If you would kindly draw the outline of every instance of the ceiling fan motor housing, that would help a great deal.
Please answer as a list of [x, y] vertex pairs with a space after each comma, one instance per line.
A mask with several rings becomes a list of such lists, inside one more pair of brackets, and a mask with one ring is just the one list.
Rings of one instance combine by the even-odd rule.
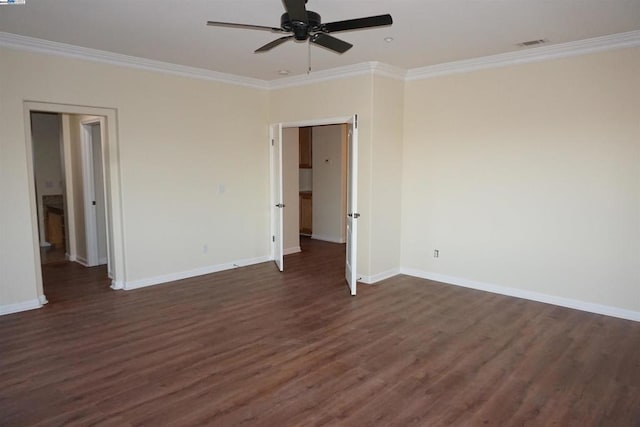
[[307, 22], [297, 21], [292, 21], [287, 13], [282, 14], [281, 19], [281, 28], [288, 32], [293, 32], [295, 40], [303, 41], [307, 39], [310, 32], [319, 31], [321, 26], [321, 17], [318, 13], [311, 11], [306, 11], [307, 15]]

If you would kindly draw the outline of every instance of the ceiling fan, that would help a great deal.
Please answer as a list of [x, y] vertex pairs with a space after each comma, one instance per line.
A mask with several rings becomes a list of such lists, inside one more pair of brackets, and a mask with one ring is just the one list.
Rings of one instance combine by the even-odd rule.
[[281, 27], [275, 27], [212, 21], [208, 21], [207, 25], [268, 31], [276, 33], [291, 33], [291, 35], [284, 36], [266, 44], [253, 52], [255, 53], [266, 52], [291, 39], [302, 41], [308, 40], [312, 43], [322, 46], [337, 53], [343, 54], [354, 45], [329, 35], [331, 33], [390, 25], [393, 23], [391, 15], [387, 14], [325, 23], [321, 23], [321, 16], [317, 13], [306, 9], [306, 0], [283, 0], [286, 11], [281, 17]]

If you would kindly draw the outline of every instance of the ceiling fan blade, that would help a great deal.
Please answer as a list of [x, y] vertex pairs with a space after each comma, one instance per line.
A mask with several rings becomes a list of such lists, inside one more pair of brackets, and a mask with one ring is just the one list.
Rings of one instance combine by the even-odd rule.
[[207, 21], [207, 25], [210, 26], [228, 27], [233, 28], [248, 29], [261, 30], [275, 32], [285, 32], [281, 28], [262, 26], [256, 25], [242, 24], [225, 22], [211, 21]]
[[310, 42], [317, 44], [333, 51], [341, 54], [345, 52], [350, 49], [353, 45], [344, 41], [324, 33], [316, 33], [310, 37]]
[[305, 0], [283, 0], [285, 8], [288, 14], [291, 21], [298, 21], [308, 23], [307, 10], [306, 12]]
[[343, 31], [376, 27], [381, 26], [391, 25], [393, 22], [392, 18], [390, 14], [383, 15], [379, 15], [361, 18], [326, 23], [321, 25], [321, 31], [329, 33]]
[[254, 51], [254, 53], [259, 53], [268, 51], [277, 46], [287, 41], [288, 40], [293, 38], [293, 36], [285, 36], [268, 43]]

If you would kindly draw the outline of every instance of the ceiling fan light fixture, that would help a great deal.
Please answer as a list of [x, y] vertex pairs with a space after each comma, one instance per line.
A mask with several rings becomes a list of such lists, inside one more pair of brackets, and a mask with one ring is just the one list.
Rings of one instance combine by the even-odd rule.
[[393, 20], [390, 14], [379, 15], [331, 22], [322, 24], [321, 16], [317, 13], [306, 9], [307, 0], [282, 0], [285, 7], [285, 13], [281, 14], [280, 27], [272, 27], [257, 25], [215, 21], [207, 21], [207, 25], [214, 26], [269, 31], [273, 33], [288, 34], [270, 42], [255, 50], [254, 53], [261, 53], [266, 52], [290, 40], [313, 43], [336, 53], [341, 54], [350, 49], [353, 45], [329, 34], [344, 31], [359, 30], [392, 25]]

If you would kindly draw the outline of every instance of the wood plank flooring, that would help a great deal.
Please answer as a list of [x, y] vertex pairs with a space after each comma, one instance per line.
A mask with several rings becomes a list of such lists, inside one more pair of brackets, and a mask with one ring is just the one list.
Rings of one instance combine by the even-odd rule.
[[457, 425], [640, 426], [640, 323], [633, 322], [402, 276], [372, 286], [360, 285], [357, 297], [349, 297], [344, 278], [344, 246], [304, 239], [302, 253], [285, 257], [286, 271], [282, 273], [267, 263], [128, 292], [109, 290], [104, 270], [67, 263], [44, 265], [45, 290], [50, 304], [39, 310], [0, 317], [0, 426], [104, 425], [108, 426], [215, 425], [309, 426], [314, 425], [365, 426]]

